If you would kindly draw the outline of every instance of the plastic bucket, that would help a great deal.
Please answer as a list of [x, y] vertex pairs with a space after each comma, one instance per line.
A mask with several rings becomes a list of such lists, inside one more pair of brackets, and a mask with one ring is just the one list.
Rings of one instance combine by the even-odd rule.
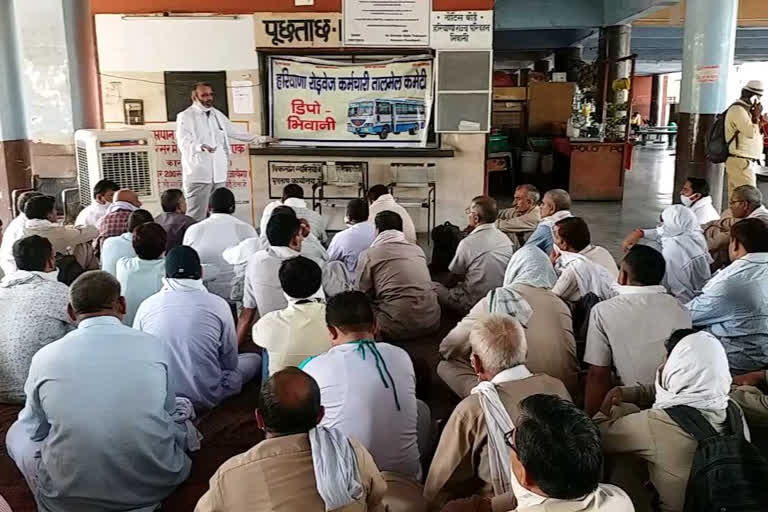
[[521, 158], [521, 172], [525, 174], [532, 174], [537, 173], [539, 169], [540, 157], [541, 157], [540, 153], [531, 151], [523, 151]]

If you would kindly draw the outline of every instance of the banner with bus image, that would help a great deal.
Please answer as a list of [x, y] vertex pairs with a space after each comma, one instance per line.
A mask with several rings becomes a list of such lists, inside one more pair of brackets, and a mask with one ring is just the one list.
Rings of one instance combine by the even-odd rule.
[[269, 65], [270, 77], [270, 112], [271, 134], [287, 144], [293, 145], [426, 147], [433, 96], [432, 57], [421, 56], [380, 62], [346, 63], [298, 57], [271, 57]]

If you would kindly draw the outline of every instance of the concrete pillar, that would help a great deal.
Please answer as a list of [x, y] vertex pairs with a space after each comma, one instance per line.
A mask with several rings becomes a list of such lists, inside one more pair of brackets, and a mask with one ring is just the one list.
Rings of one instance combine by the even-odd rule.
[[556, 50], [554, 56], [555, 72], [567, 72], [567, 81], [572, 82], [578, 81], [578, 77], [579, 71], [577, 65], [582, 59], [582, 48], [576, 46], [561, 48]]
[[652, 76], [652, 80], [651, 101], [649, 122], [651, 126], [658, 126], [662, 124], [661, 116], [662, 104], [662, 76], [657, 74]]
[[[631, 54], [631, 25], [617, 25], [602, 28], [600, 32], [599, 47], [599, 60], [604, 61], [626, 57]], [[606, 99], [608, 103], [626, 102], [628, 95], [627, 90], [616, 93], [612, 90], [612, 84], [616, 79], [629, 77], [631, 66], [630, 60], [617, 63], [611, 63], [608, 69]], [[605, 75], [604, 65], [600, 64], [598, 71], [598, 101], [596, 107], [598, 119], [602, 119], [602, 109]]]
[[95, 32], [90, 0], [61, 0], [63, 13], [71, 94], [73, 129], [77, 130], [83, 128], [100, 128], [102, 124], [101, 102], [95, 36]]
[[[675, 190], [679, 190], [687, 176], [703, 177], [709, 181], [714, 205], [718, 209], [721, 204], [723, 181], [723, 164], [713, 164], [706, 160], [706, 135], [716, 116], [726, 108], [728, 102], [727, 89], [730, 71], [733, 66], [738, 8], [738, 0], [687, 0], [686, 5], [683, 51], [683, 66], [675, 176]], [[677, 193], [672, 195], [677, 202]]]
[[11, 194], [14, 189], [30, 187], [31, 173], [29, 143], [26, 128], [23, 92], [21, 81], [21, 66], [13, 1], [0, 1], [0, 218], [7, 224], [12, 216]]

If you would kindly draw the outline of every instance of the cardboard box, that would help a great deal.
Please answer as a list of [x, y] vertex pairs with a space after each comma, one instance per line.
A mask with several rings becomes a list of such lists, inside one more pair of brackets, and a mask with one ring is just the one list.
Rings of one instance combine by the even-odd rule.
[[512, 101], [525, 101], [527, 98], [527, 87], [497, 87], [493, 89], [493, 100]]

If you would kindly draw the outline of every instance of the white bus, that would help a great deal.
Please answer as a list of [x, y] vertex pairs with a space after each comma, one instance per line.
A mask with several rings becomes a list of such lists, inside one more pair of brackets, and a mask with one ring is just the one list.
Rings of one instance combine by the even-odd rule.
[[424, 101], [419, 99], [376, 99], [372, 100], [359, 100], [348, 104], [348, 117], [347, 130], [363, 138], [370, 134], [377, 134], [380, 139], [386, 139], [391, 132], [396, 135], [405, 132], [414, 135], [419, 131], [424, 129], [426, 124], [426, 117]]

